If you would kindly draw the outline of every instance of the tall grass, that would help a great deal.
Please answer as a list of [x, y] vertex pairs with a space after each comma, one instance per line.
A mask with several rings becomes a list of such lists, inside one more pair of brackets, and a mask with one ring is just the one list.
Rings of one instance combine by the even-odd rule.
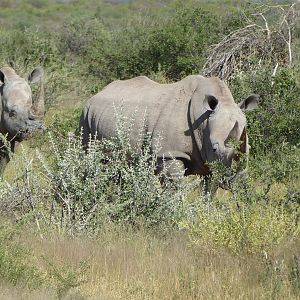
[[299, 239], [281, 244], [271, 252], [267, 254], [237, 256], [220, 247], [213, 252], [210, 247], [203, 245], [190, 245], [185, 234], [177, 232], [171, 232], [167, 235], [154, 234], [143, 230], [136, 231], [129, 227], [110, 225], [106, 225], [94, 240], [86, 238], [71, 239], [55, 234], [50, 234], [42, 240], [28, 232], [21, 237], [19, 243], [30, 251], [38, 259], [36, 264], [45, 274], [45, 283], [40, 285], [37, 290], [20, 289], [18, 284], [14, 287], [7, 283], [1, 285], [1, 298], [18, 299], [22, 297], [30, 299], [40, 298], [49, 299], [179, 299], [299, 299]]

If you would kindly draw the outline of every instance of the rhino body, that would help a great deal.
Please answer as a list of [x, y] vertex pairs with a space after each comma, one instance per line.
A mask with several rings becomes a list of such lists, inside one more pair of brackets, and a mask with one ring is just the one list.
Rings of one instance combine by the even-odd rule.
[[[240, 103], [236, 104], [229, 89], [225, 83], [216, 77], [206, 78], [199, 75], [191, 75], [178, 82], [169, 84], [159, 84], [144, 76], [137, 77], [132, 79], [115, 81], [111, 83], [88, 101], [81, 115], [80, 126], [83, 130], [83, 144], [87, 147], [90, 136], [95, 136], [99, 139], [113, 137], [116, 133], [116, 109], [121, 106], [123, 114], [128, 117], [134, 116], [136, 124], [143, 124], [145, 132], [150, 132], [153, 138], [161, 137], [161, 148], [158, 154], [158, 170], [163, 162], [172, 164], [176, 160], [176, 168], [180, 168], [185, 175], [193, 174], [204, 175], [210, 175], [208, 163], [218, 159], [229, 167], [235, 155], [234, 149], [228, 144], [231, 138], [241, 142], [241, 151], [245, 153], [249, 150], [247, 135], [245, 130], [246, 119], [242, 110], [253, 109], [257, 104], [257, 95], [252, 95]], [[136, 142], [140, 126], [136, 126], [131, 138], [132, 145]], [[152, 141], [152, 151], [156, 147]]]
[[[2, 176], [6, 166], [10, 159], [10, 153], [13, 153], [20, 142], [25, 139], [31, 136], [35, 131], [43, 129], [44, 105], [44, 96], [43, 87], [41, 79], [42, 75], [42, 68], [35, 68], [30, 74], [27, 79], [21, 78], [11, 67], [4, 67], [0, 69], [0, 98], [1, 102], [0, 111], [0, 133], [6, 138], [6, 142], [0, 141], [0, 176]], [[34, 103], [30, 84], [39, 83], [38, 96], [36, 97]]]

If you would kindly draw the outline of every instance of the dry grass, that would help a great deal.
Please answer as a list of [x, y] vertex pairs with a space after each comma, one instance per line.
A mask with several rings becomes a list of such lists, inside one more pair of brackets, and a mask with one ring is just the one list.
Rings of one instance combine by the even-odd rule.
[[56, 296], [55, 291], [51, 291], [43, 290], [34, 291], [24, 290], [24, 288], [17, 287], [13, 287], [8, 285], [2, 284], [0, 284], [0, 299], [3, 300], [13, 300], [28, 299], [32, 300], [55, 299]]
[[[76, 270], [82, 261], [86, 262], [89, 267], [82, 273], [78, 275], [78, 280], [82, 282], [79, 286], [71, 289], [63, 299], [229, 299], [299, 299], [299, 290], [293, 292], [293, 287], [288, 279], [288, 263], [299, 248], [299, 244], [287, 244], [279, 248], [277, 252], [268, 257], [260, 256], [235, 256], [221, 249], [216, 252], [190, 245], [183, 233], [171, 233], [167, 236], [159, 236], [142, 231], [136, 232], [125, 228], [107, 227], [96, 240], [84, 239], [69, 239], [55, 235], [51, 236], [43, 240], [33, 236], [23, 238], [22, 243], [31, 248], [39, 260], [42, 268], [49, 272], [49, 262], [64, 274], [68, 273], [63, 270]], [[1, 286], [0, 299], [56, 299], [55, 283], [50, 290], [36, 291], [32, 292], [15, 287]], [[281, 269], [281, 264], [286, 263]]]

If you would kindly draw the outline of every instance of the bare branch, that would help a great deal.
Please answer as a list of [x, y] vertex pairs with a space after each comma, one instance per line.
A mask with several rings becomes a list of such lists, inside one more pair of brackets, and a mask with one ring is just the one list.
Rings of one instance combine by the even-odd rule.
[[[204, 76], [217, 76], [224, 80], [229, 79], [234, 75], [236, 71], [245, 70], [255, 70], [262, 64], [266, 63], [271, 64], [272, 68], [277, 70], [279, 64], [284, 64], [288, 63], [288, 66], [292, 66], [293, 62], [292, 44], [293, 30], [300, 17], [300, 0], [289, 6], [278, 5], [272, 6], [264, 5], [259, 7], [260, 12], [252, 15], [254, 17], [260, 17], [264, 22], [263, 26], [259, 20], [250, 20], [247, 16], [246, 18], [248, 25], [233, 32], [224, 37], [218, 44], [212, 46], [208, 51], [209, 54], [206, 62], [201, 72]], [[276, 23], [268, 21], [274, 19], [274, 15], [278, 17]], [[253, 56], [258, 60], [250, 60]]]

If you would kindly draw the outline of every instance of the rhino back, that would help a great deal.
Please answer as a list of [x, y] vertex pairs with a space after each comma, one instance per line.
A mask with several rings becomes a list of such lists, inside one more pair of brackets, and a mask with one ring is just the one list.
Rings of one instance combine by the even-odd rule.
[[190, 138], [184, 134], [188, 129], [187, 115], [188, 111], [188, 104], [197, 84], [197, 80], [199, 76], [190, 76], [179, 82], [170, 84], [160, 84], [155, 82], [144, 76], [141, 76], [133, 79], [113, 82], [96, 95], [90, 99], [83, 114], [81, 124], [84, 128], [84, 132], [95, 135], [96, 131], [99, 138], [109, 138], [115, 135], [116, 123], [117, 123], [116, 114], [122, 106], [122, 114], [126, 117], [134, 117], [135, 121], [135, 125], [132, 135], [132, 141], [135, 142], [136, 137], [143, 124], [145, 126], [144, 130], [150, 132], [154, 138], [161, 136], [161, 150], [164, 155], [168, 152], [190, 152], [192, 147]]

